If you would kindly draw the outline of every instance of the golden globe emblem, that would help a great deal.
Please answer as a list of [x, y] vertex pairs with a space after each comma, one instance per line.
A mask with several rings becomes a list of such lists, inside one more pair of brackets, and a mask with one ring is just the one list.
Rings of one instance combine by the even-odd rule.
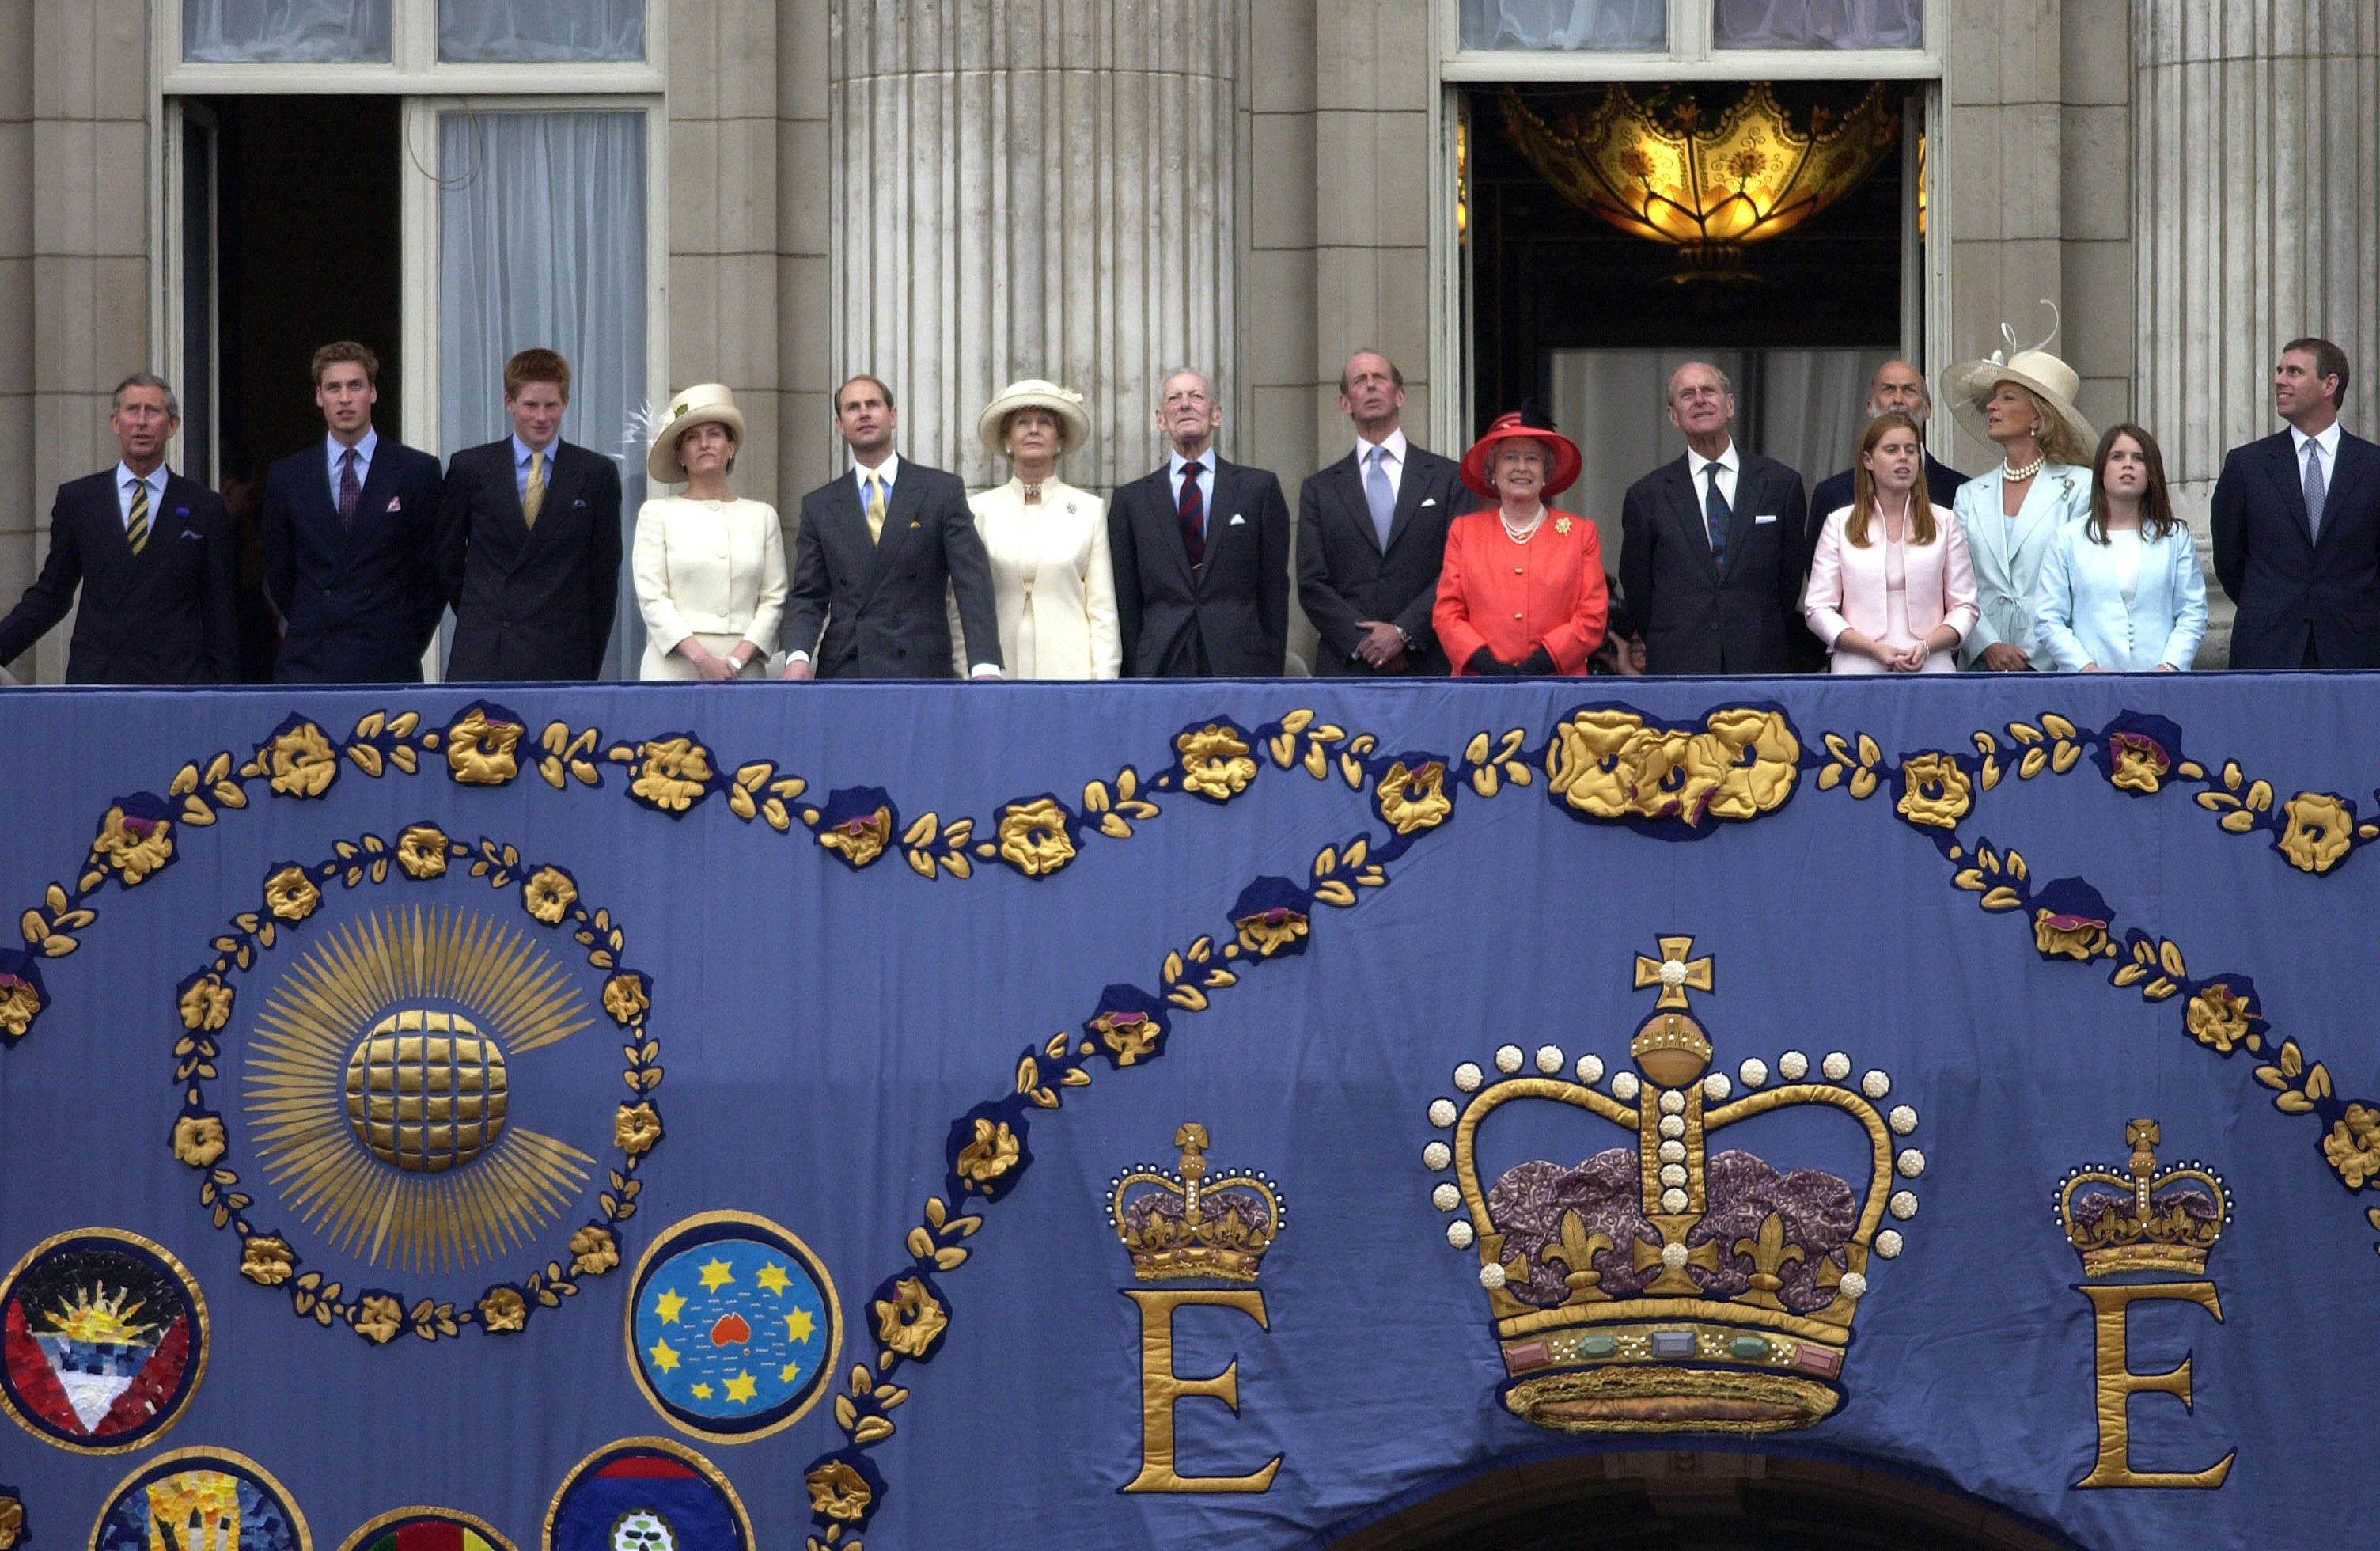
[[357, 1139], [382, 1163], [409, 1172], [439, 1174], [469, 1164], [497, 1141], [504, 1127], [508, 1088], [506, 1062], [502, 1050], [462, 1013], [409, 1007], [383, 1016], [354, 1048], [346, 1067], [345, 1094], [346, 1119]]

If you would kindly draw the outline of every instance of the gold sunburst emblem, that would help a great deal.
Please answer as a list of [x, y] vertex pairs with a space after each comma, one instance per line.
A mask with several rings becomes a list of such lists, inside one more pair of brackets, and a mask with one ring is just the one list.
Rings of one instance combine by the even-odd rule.
[[549, 1227], [577, 1197], [597, 1160], [574, 1146], [507, 1120], [512, 1060], [567, 1039], [593, 1022], [566, 972], [522, 931], [472, 912], [416, 908], [384, 910], [346, 923], [303, 956], [271, 992], [253, 1036], [245, 1094], [250, 1131], [266, 1173], [292, 1208], [342, 1251], [380, 1267], [469, 1267], [512, 1249]]

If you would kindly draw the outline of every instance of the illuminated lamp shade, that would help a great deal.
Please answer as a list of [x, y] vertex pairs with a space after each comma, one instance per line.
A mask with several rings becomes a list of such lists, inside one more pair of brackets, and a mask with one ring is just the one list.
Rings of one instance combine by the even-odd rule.
[[1815, 107], [1799, 126], [1765, 83], [1755, 83], [1708, 123], [1692, 95], [1659, 93], [1649, 104], [1614, 85], [1585, 117], [1568, 112], [1549, 125], [1512, 91], [1501, 104], [1509, 135], [1535, 169], [1563, 197], [1630, 234], [1671, 246], [1678, 253], [1678, 279], [1742, 277], [1743, 247], [1790, 230], [1858, 187], [1899, 139], [1900, 117], [1884, 83], [1877, 83], [1846, 114]]

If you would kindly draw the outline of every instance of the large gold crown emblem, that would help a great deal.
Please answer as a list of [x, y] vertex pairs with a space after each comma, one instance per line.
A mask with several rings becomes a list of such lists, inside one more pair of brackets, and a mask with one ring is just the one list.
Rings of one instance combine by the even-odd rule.
[[[1872, 1263], [1902, 1253], [1901, 1223], [1916, 1216], [1913, 1182], [1927, 1165], [1920, 1150], [1896, 1143], [1916, 1130], [1917, 1112], [1906, 1104], [1881, 1110], [1892, 1086], [1887, 1072], [1871, 1069], [1853, 1082], [1849, 1056], [1831, 1051], [1815, 1064], [1800, 1050], [1741, 1062], [1735, 1079], [1710, 1070], [1713, 1043], [1688, 1008], [1687, 992], [1714, 989], [1713, 963], [1682, 936], [1660, 939], [1661, 958], [1636, 958], [1635, 986], [1659, 988], [1658, 1004], [1629, 1044], [1634, 1069], [1606, 1077], [1599, 1056], [1580, 1055], [1570, 1078], [1559, 1046], [1499, 1048], [1493, 1076], [1469, 1061], [1454, 1069], [1453, 1086], [1467, 1098], [1435, 1098], [1427, 1119], [1451, 1139], [1428, 1142], [1424, 1164], [1451, 1176], [1432, 1187], [1451, 1246], [1475, 1254], [1507, 1377], [1501, 1399], [1512, 1412], [1539, 1425], [1580, 1433], [1766, 1432], [1812, 1425], [1840, 1405], [1842, 1363]], [[1633, 1140], [1572, 1166], [1524, 1161], [1483, 1183], [1476, 1151], [1483, 1121], [1518, 1100], [1570, 1106], [1623, 1129]], [[1864, 1140], [1865, 1168], [1851, 1181], [1814, 1169], [1781, 1170], [1750, 1151], [1710, 1151], [1715, 1133], [1771, 1112], [1806, 1105], [1840, 1110]]]
[[1206, 1128], [1194, 1121], [1178, 1127], [1173, 1143], [1180, 1150], [1177, 1168], [1172, 1171], [1143, 1164], [1112, 1180], [1108, 1217], [1114, 1230], [1131, 1254], [1136, 1279], [1154, 1282], [1202, 1278], [1253, 1281], [1286, 1219], [1280, 1195], [1262, 1170], [1210, 1177], [1206, 1153], [1210, 1142]]
[[2229, 1219], [2230, 1197], [2219, 1175], [2194, 1161], [2158, 1169], [2155, 1150], [2161, 1138], [2155, 1120], [2135, 1119], [2126, 1126], [2126, 1141], [2131, 1151], [2122, 1174], [2104, 1165], [2072, 1170], [2060, 1184], [2054, 1202], [2058, 1219], [2081, 1258], [2085, 1276], [2092, 1279], [2143, 1271], [2204, 1277], [2210, 1253]]

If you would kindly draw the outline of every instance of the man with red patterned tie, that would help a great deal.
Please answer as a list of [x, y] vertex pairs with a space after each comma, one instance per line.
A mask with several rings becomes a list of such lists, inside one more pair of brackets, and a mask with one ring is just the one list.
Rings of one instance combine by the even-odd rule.
[[1172, 448], [1166, 466], [1117, 490], [1108, 511], [1124, 677], [1274, 677], [1282, 673], [1286, 648], [1290, 524], [1281, 486], [1273, 473], [1229, 463], [1213, 451], [1220, 417], [1213, 386], [1202, 373], [1184, 368], [1163, 380], [1156, 419]]
[[391, 683], [420, 681], [423, 658], [446, 602], [435, 549], [444, 483], [438, 459], [378, 435], [372, 423], [379, 360], [361, 344], [344, 341], [322, 345], [312, 357], [314, 397], [328, 428], [324, 442], [277, 462], [268, 470], [261, 518], [266, 587], [285, 630], [273, 672], [279, 683]]

